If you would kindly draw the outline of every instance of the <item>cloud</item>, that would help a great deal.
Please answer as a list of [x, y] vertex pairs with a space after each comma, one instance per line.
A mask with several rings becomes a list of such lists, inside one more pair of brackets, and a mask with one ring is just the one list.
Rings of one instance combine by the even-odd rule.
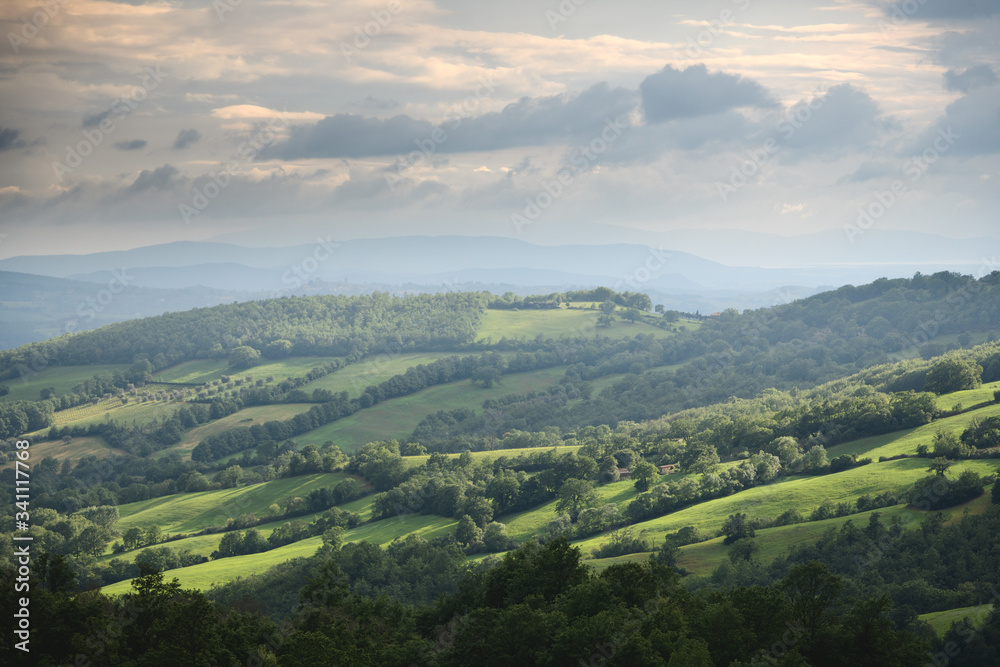
[[[969, 20], [991, 16], [1000, 13], [1000, 0], [912, 0], [908, 3], [895, 1], [877, 0], [873, 4], [880, 7], [886, 16], [902, 21], [908, 19], [922, 20], [927, 19], [946, 19]], [[915, 6], [911, 10], [910, 5]]]
[[610, 87], [605, 83], [599, 83], [577, 95], [559, 95], [537, 98], [524, 98], [505, 107], [501, 110], [467, 118], [457, 111], [448, 113], [438, 125], [403, 114], [384, 119], [351, 114], [340, 114], [322, 119], [314, 125], [301, 125], [290, 128], [288, 140], [266, 149], [261, 157], [285, 159], [327, 157], [357, 158], [369, 156], [402, 155], [416, 151], [425, 154], [499, 150], [512, 147], [539, 146], [582, 139], [588, 140], [598, 135], [607, 122], [633, 110], [638, 99], [635, 91]]
[[968, 68], [963, 72], [959, 73], [956, 69], [951, 69], [944, 73], [945, 87], [948, 90], [967, 93], [976, 88], [994, 85], [1000, 80], [990, 65], [982, 63]]
[[737, 75], [720, 72], [709, 73], [704, 64], [693, 65], [682, 71], [669, 65], [659, 72], [646, 78], [640, 85], [642, 107], [648, 122], [657, 123], [676, 119], [710, 115], [741, 107], [769, 108], [776, 105], [765, 88], [755, 81]]
[[228, 120], [241, 119], [279, 119], [297, 121], [305, 121], [320, 120], [324, 118], [322, 114], [311, 112], [298, 112], [278, 111], [256, 105], [244, 104], [240, 105], [232, 105], [212, 110], [212, 117]]
[[844, 176], [837, 180], [837, 184], [858, 183], [865, 182], [874, 179], [883, 178], [896, 173], [900, 170], [899, 165], [894, 165], [890, 163], [882, 161], [865, 161], [852, 173]]
[[190, 145], [195, 143], [201, 139], [201, 134], [195, 129], [185, 129], [180, 131], [175, 140], [173, 145], [174, 149], [185, 149]]
[[944, 116], [911, 147], [911, 153], [918, 154], [930, 148], [939, 137], [939, 131], [955, 135], [954, 145], [945, 151], [938, 151], [950, 155], [984, 155], [1000, 153], [1000, 86], [977, 88], [946, 107]]
[[829, 157], [842, 155], [852, 150], [862, 150], [876, 145], [888, 132], [898, 129], [898, 124], [893, 117], [883, 115], [879, 106], [871, 96], [850, 84], [846, 83], [833, 86], [822, 95], [798, 102], [786, 111], [774, 129], [772, 137], [779, 145], [793, 151], [782, 151], [782, 157], [796, 159], [803, 157]]
[[124, 151], [138, 150], [147, 147], [147, 141], [138, 139], [119, 142], [114, 143], [115, 148]]
[[83, 116], [82, 127], [85, 128], [97, 127], [105, 119], [111, 116], [116, 111], [115, 107], [112, 107], [104, 111], [95, 114]]
[[20, 130], [0, 127], [0, 152], [19, 148], [23, 148], [27, 146], [26, 142], [20, 138]]
[[152, 170], [141, 170], [135, 180], [125, 191], [126, 196], [152, 190], [165, 190], [171, 187], [179, 173], [177, 169], [169, 164]]

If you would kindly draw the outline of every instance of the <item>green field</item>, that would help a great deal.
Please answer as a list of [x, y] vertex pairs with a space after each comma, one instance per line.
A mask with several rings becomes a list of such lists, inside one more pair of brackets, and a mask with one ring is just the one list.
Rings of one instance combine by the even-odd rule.
[[299, 436], [294, 440], [301, 445], [308, 444], [321, 445], [327, 441], [332, 441], [349, 454], [368, 442], [397, 438], [407, 438], [426, 415], [439, 411], [463, 408], [478, 409], [487, 398], [498, 398], [509, 393], [517, 393], [543, 389], [556, 383], [565, 374], [565, 367], [557, 367], [504, 376], [501, 384], [488, 389], [473, 384], [467, 380], [429, 387], [413, 394], [388, 400]]
[[39, 400], [41, 390], [50, 387], [56, 389], [56, 395], [69, 394], [74, 386], [96, 375], [109, 374], [116, 370], [125, 371], [129, 365], [88, 365], [78, 366], [48, 367], [23, 379], [13, 379], [3, 382], [9, 387], [10, 391], [6, 396], [0, 397], [0, 401], [31, 400]]
[[459, 355], [461, 353], [442, 352], [434, 353], [384, 354], [372, 356], [313, 381], [302, 387], [303, 391], [309, 392], [318, 388], [327, 389], [335, 393], [346, 391], [350, 398], [359, 397], [366, 387], [380, 383], [396, 375], [405, 373], [408, 368], [423, 364], [428, 364], [445, 357]]
[[251, 368], [237, 371], [230, 368], [227, 359], [209, 360], [195, 360], [181, 363], [154, 374], [154, 381], [193, 383], [201, 384], [219, 379], [224, 375], [239, 378], [250, 376], [256, 380], [272, 375], [278, 380], [305, 376], [311, 369], [337, 359], [339, 357], [294, 357], [272, 362], [267, 360]]
[[[703, 533], [712, 534], [721, 527], [725, 519], [731, 514], [745, 513], [751, 518], [775, 517], [790, 509], [798, 509], [805, 517], [827, 499], [836, 504], [847, 501], [852, 503], [860, 496], [866, 494], [876, 495], [888, 490], [900, 495], [919, 479], [927, 475], [927, 461], [923, 459], [904, 459], [863, 466], [838, 473], [815, 477], [792, 477], [776, 483], [752, 488], [730, 496], [711, 500], [685, 508], [664, 516], [634, 524], [633, 531], [650, 539], [655, 544], [660, 543], [668, 532], [673, 532], [685, 526], [693, 526]], [[1000, 466], [1000, 459], [958, 462], [948, 474], [953, 477], [968, 469], [984, 474], [995, 472]], [[610, 539], [604, 534], [581, 541], [579, 545], [587, 554]]]
[[[247, 407], [238, 412], [208, 423], [192, 428], [184, 434], [181, 442], [159, 452], [158, 457], [170, 452], [182, 451], [182, 458], [186, 460], [190, 459], [190, 451], [202, 441], [208, 437], [229, 429], [240, 427], [247, 427], [268, 421], [289, 419], [300, 413], [308, 411], [315, 404], [309, 403], [290, 403]], [[239, 451], [238, 456], [243, 453]]]
[[[484, 461], [492, 462], [502, 457], [514, 457], [524, 454], [546, 450], [550, 451], [554, 449], [559, 456], [569, 453], [575, 453], [580, 449], [581, 445], [565, 445], [565, 446], [526, 448], [500, 449], [489, 451], [470, 452], [470, 456], [477, 462]], [[431, 455], [423, 455], [421, 456], [409, 456], [403, 457], [404, 467], [408, 469], [424, 465]], [[462, 455], [458, 453], [444, 454], [450, 458], [456, 458]]]
[[937, 420], [919, 427], [878, 436], [874, 436], [830, 447], [828, 451], [831, 457], [856, 454], [862, 457], [870, 457], [876, 461], [881, 455], [888, 457], [900, 454], [915, 454], [920, 443], [932, 446], [934, 435], [938, 432], [953, 432], [958, 435], [972, 424], [973, 420], [1000, 415], [1000, 405], [991, 405], [980, 409]]
[[960, 622], [968, 618], [976, 628], [981, 627], [988, 619], [992, 621], [993, 603], [989, 603], [981, 605], [919, 615], [919, 619], [928, 622], [941, 638], [950, 629], [953, 623]]
[[994, 391], [1000, 390], [1000, 382], [984, 383], [980, 388], [976, 389], [961, 391], [943, 395], [936, 397], [935, 401], [936, 405], [939, 409], [947, 411], [952, 409], [956, 404], [960, 404], [967, 408], [986, 402], [992, 402], [994, 399]]
[[208, 526], [225, 524], [227, 518], [235, 518], [242, 514], [254, 513], [258, 516], [266, 516], [270, 505], [275, 502], [279, 503], [291, 496], [303, 496], [314, 489], [335, 485], [349, 476], [343, 473], [328, 473], [300, 476], [235, 488], [193, 493], [182, 493], [118, 506], [120, 514], [119, 530], [125, 531], [134, 526], [145, 528], [158, 524], [165, 534], [194, 533]]
[[[167, 571], [164, 576], [168, 580], [177, 578], [185, 588], [205, 589], [253, 574], [259, 574], [274, 566], [294, 558], [312, 556], [322, 544], [322, 537], [316, 536], [262, 553], [221, 559], [187, 567]], [[417, 534], [429, 540], [452, 533], [458, 521], [432, 515], [408, 514], [360, 526], [345, 533], [343, 537], [345, 542], [366, 541], [383, 546], [406, 534]], [[131, 580], [116, 583], [101, 590], [108, 595], [117, 595], [130, 592]]]
[[[53, 424], [58, 427], [69, 426], [84, 426], [102, 421], [109, 417], [116, 422], [144, 424], [171, 415], [183, 402], [170, 399], [140, 402], [133, 397], [129, 397], [129, 403], [123, 404], [117, 396], [105, 399], [101, 399], [97, 404], [85, 404], [53, 413]], [[154, 391], [161, 389], [168, 391], [163, 385], [147, 385], [147, 390]]]
[[[68, 442], [61, 440], [51, 440], [32, 443], [30, 448], [32, 460], [39, 461], [50, 456], [60, 461], [67, 460], [75, 462], [86, 456], [94, 456], [101, 458], [116, 454], [125, 454], [124, 451], [112, 448], [100, 437], [77, 437]], [[0, 468], [15, 467], [14, 461], [6, 461]]]
[[[605, 328], [596, 326], [599, 311], [570, 308], [545, 310], [487, 310], [478, 333], [478, 340], [490, 340], [497, 343], [501, 338], [513, 338], [534, 339], [538, 334], [546, 338], [575, 337], [593, 337], [600, 335], [617, 338], [631, 337], [640, 333], [663, 337], [674, 335], [669, 331], [643, 321], [632, 323], [619, 318], [612, 326]], [[699, 327], [698, 323], [686, 320], [678, 323], [690, 330]]]

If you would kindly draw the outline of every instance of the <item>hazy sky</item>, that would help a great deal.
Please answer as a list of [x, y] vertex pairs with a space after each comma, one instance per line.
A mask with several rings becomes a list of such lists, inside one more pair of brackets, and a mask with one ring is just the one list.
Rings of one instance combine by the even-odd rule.
[[846, 237], [874, 229], [934, 232], [958, 238], [1000, 234], [1000, 0], [907, 0], [895, 4], [858, 0], [609, 1], [605, 0], [378, 0], [50, 1], [4, 0], [0, 7], [0, 257], [125, 248], [172, 240], [217, 238], [246, 245], [307, 243], [318, 235], [341, 238], [412, 234], [481, 234], [511, 236], [531, 242], [599, 242], [643, 237], [632, 230], [743, 229], [790, 235], [840, 229]]

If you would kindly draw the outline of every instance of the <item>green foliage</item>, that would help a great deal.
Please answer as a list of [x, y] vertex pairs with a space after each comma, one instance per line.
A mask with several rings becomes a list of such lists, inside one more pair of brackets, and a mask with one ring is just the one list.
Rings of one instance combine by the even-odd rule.
[[646, 461], [640, 461], [633, 466], [632, 477], [636, 489], [641, 492], [648, 491], [654, 481], [658, 479], [659, 475], [658, 469], [652, 464]]
[[591, 482], [583, 479], [571, 478], [562, 483], [557, 493], [556, 511], [560, 513], [568, 512], [572, 520], [576, 520], [581, 510], [592, 507], [599, 497], [595, 491]]
[[982, 381], [983, 367], [969, 358], [949, 357], [938, 362], [928, 371], [925, 388], [939, 395], [964, 390], [980, 388]]
[[738, 513], [729, 516], [722, 525], [722, 533], [725, 535], [724, 544], [731, 544], [739, 540], [755, 537], [755, 531], [745, 513]]
[[229, 364], [231, 368], [239, 370], [247, 369], [257, 364], [260, 359], [260, 352], [252, 347], [248, 346], [237, 346], [229, 353]]
[[988, 449], [996, 447], [1000, 447], [1000, 417], [987, 417], [987, 418], [975, 420], [972, 425], [961, 434], [960, 439], [962, 444], [973, 449]]

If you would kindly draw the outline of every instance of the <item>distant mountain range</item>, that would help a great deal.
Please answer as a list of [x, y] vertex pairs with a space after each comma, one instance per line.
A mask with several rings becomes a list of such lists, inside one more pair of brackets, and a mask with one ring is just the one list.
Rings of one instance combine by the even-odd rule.
[[[534, 294], [605, 285], [621, 291], [641, 291], [668, 308], [691, 312], [713, 312], [727, 307], [756, 308], [786, 302], [845, 284], [863, 284], [881, 277], [896, 277], [947, 269], [976, 274], [974, 265], [897, 263], [898, 253], [886, 254], [886, 262], [816, 266], [807, 251], [818, 239], [788, 238], [779, 250], [790, 259], [782, 269], [752, 266], [764, 258], [752, 250], [779, 237], [736, 232], [745, 243], [744, 266], [727, 265], [686, 252], [632, 243], [600, 245], [536, 245], [510, 238], [457, 236], [416, 236], [336, 241], [320, 238], [310, 244], [273, 248], [248, 247], [218, 242], [180, 242], [84, 255], [21, 256], [0, 260], [0, 346], [9, 347], [63, 333], [71, 321], [80, 330], [114, 321], [234, 301], [298, 294], [480, 290]], [[983, 238], [974, 249], [964, 245], [969, 257], [1000, 251]], [[705, 245], [695, 232], [672, 235], [679, 245]], [[884, 247], [886, 236], [872, 233], [870, 247]], [[942, 256], [957, 257], [955, 245], [942, 244]], [[854, 258], [871, 259], [869, 250], [862, 246]], [[109, 301], [96, 308], [86, 305], [100, 296]]]

